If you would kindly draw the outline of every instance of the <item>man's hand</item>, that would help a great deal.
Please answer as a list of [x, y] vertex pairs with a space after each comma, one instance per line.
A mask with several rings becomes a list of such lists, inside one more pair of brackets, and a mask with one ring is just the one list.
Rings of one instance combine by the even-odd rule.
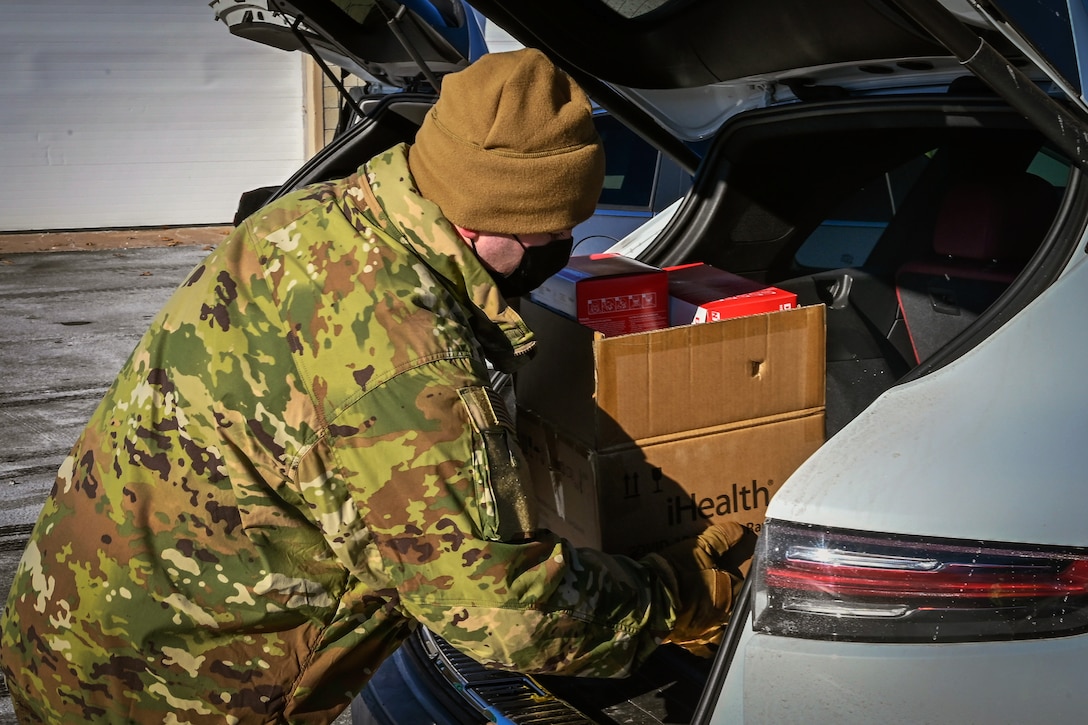
[[724, 557], [744, 536], [745, 528], [734, 522], [726, 522], [709, 527], [698, 536], [671, 545], [656, 555], [667, 563], [675, 578], [679, 600], [677, 620], [671, 634], [663, 641], [677, 644], [697, 654], [709, 655], [708, 645], [719, 642], [724, 632], [736, 593], [743, 582], [742, 578], [721, 569]]

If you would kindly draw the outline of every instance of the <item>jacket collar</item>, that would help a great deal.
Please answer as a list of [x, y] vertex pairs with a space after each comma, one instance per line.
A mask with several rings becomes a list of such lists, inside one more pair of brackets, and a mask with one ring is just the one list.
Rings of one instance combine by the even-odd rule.
[[420, 195], [408, 168], [408, 144], [399, 144], [369, 160], [352, 179], [355, 188], [349, 188], [347, 198], [381, 230], [400, 241], [443, 280], [447, 288], [472, 314], [474, 331], [484, 348], [485, 354], [495, 367], [504, 372], [512, 372], [530, 359], [535, 349], [534, 334], [499, 292], [492, 278], [437, 205]]

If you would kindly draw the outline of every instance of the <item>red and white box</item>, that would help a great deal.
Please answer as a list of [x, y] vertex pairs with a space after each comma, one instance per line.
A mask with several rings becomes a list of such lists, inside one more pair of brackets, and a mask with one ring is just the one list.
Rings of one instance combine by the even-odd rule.
[[675, 326], [711, 322], [761, 313], [792, 309], [797, 306], [796, 294], [767, 285], [700, 263], [665, 268], [668, 278], [670, 326]]
[[530, 294], [532, 300], [607, 336], [613, 336], [666, 328], [669, 318], [668, 281], [666, 271], [614, 253], [572, 257], [565, 268]]

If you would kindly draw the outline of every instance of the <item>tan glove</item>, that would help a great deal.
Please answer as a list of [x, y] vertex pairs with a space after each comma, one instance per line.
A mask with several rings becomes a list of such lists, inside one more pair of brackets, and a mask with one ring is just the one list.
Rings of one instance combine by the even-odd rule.
[[733, 521], [710, 526], [697, 537], [680, 541], [651, 556], [663, 559], [675, 578], [678, 600], [678, 616], [672, 632], [664, 641], [677, 644], [699, 655], [708, 656], [712, 653], [708, 645], [720, 643], [735, 598], [743, 582], [741, 577], [720, 568], [726, 563], [722, 559], [745, 535], [748, 530]]

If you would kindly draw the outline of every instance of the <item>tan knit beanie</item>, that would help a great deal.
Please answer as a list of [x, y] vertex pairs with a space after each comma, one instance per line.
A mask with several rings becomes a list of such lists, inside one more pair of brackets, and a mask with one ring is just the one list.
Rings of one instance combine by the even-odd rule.
[[604, 152], [592, 121], [590, 101], [576, 83], [535, 48], [485, 55], [465, 69], [443, 77], [441, 96], [426, 116], [409, 153], [409, 167], [421, 194], [438, 205], [449, 220], [465, 229], [512, 234], [551, 232], [570, 228], [592, 216], [604, 179]]

